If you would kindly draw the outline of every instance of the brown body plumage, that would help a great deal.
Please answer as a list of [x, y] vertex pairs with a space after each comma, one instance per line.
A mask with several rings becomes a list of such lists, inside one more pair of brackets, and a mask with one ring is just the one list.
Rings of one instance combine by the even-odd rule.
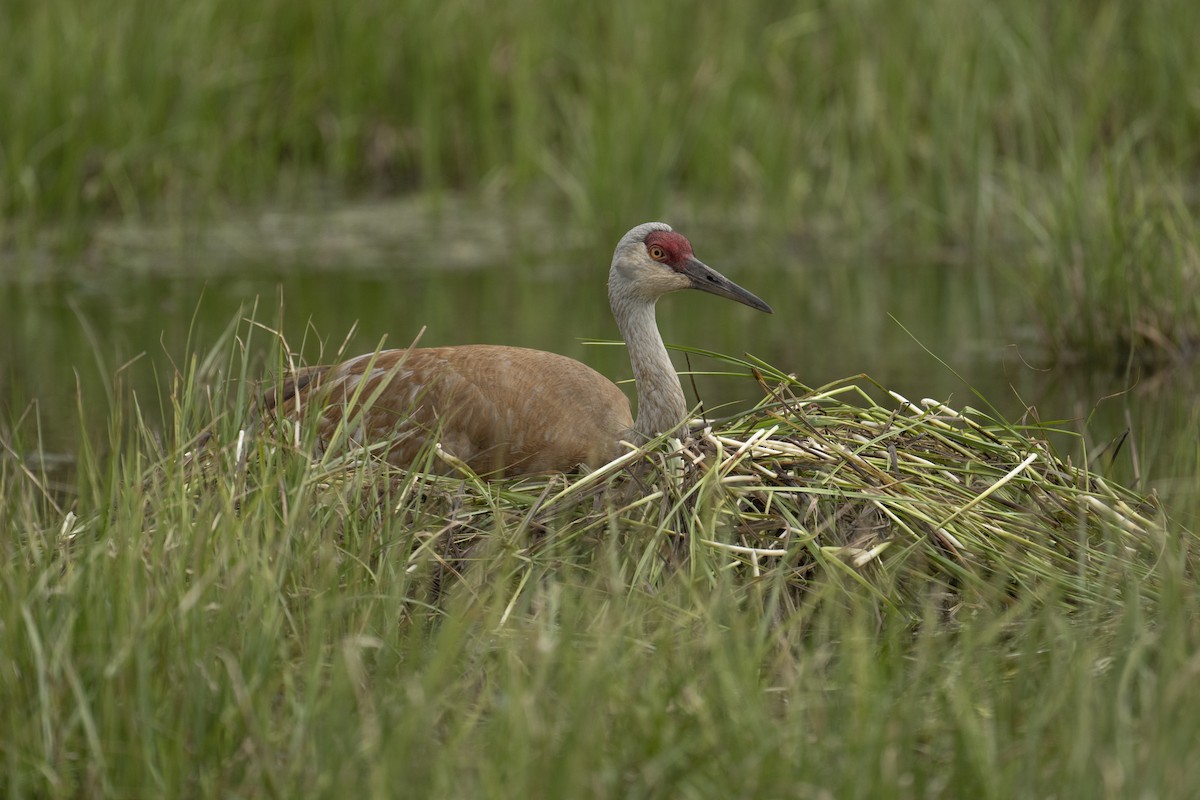
[[357, 445], [385, 444], [380, 448], [394, 465], [409, 466], [434, 435], [445, 450], [480, 474], [494, 476], [571, 470], [580, 464], [598, 465], [620, 454], [620, 440], [636, 441], [670, 430], [682, 422], [687, 412], [682, 389], [654, 322], [654, 304], [662, 294], [693, 287], [770, 312], [768, 305], [696, 260], [686, 239], [661, 223], [646, 223], [625, 234], [614, 253], [609, 280], [610, 304], [629, 349], [638, 389], [638, 420], [633, 420], [627, 398], [615, 384], [586, 365], [562, 355], [529, 349], [488, 345], [390, 350], [360, 356], [335, 366], [303, 368], [263, 401], [265, 416], [303, 416], [314, 403], [319, 406], [317, 435], [321, 446], [329, 445], [344, 420], [346, 440]]
[[266, 403], [268, 410], [293, 416], [314, 401], [321, 403], [317, 434], [320, 443], [328, 443], [344, 417], [348, 419], [345, 436], [354, 444], [389, 443], [385, 451], [390, 462], [407, 467], [434, 434], [447, 452], [467, 463], [478, 475], [535, 473], [569, 469], [579, 464], [597, 465], [616, 456], [619, 438], [628, 436], [633, 423], [628, 400], [618, 387], [588, 366], [562, 355], [530, 349], [489, 345], [389, 350], [360, 356], [336, 366], [304, 368]]

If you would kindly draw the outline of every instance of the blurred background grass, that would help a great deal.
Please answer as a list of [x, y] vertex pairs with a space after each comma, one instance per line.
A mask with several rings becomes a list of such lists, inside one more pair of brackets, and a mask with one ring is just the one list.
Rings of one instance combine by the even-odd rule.
[[1064, 3], [854, 0], [834, 3], [642, 3], [623, 0], [600, 7], [516, 0], [489, 5], [485, 14], [474, 2], [363, 2], [348, 6], [219, 0], [186, 0], [168, 5], [139, 0], [113, 7], [70, 1], [13, 1], [0, 34], [4, 210], [9, 217], [58, 218], [113, 211], [164, 216], [189, 213], [188, 204], [286, 197], [305, 178], [348, 192], [499, 186], [559, 193], [581, 213], [604, 216], [623, 231], [627, 216], [654, 210], [671, 191], [754, 203], [778, 218], [831, 210], [858, 219], [880, 206], [918, 226], [917, 233], [963, 234], [989, 225], [989, 193], [1015, 169], [1062, 179], [1113, 169], [1132, 156], [1147, 176], [1193, 174], [1200, 165], [1200, 89], [1196, 85], [1200, 10], [1186, 1]]
[[75, 245], [88, 242], [90, 220], [120, 217], [182, 225], [264, 204], [276, 207], [403, 193], [480, 192], [509, 204], [535, 204], [606, 245], [636, 220], [695, 210], [717, 220], [824, 246], [840, 239], [882, 257], [918, 253], [989, 271], [1028, 291], [1051, 349], [1063, 359], [1120, 362], [1131, 355], [1161, 362], [1197, 343], [1196, 175], [1200, 168], [1200, 9], [1186, 0], [1081, 3], [848, 0], [844, 2], [646, 3], [623, 0], [595, 7], [528, 0], [494, 3], [373, 0], [349, 5], [189, 0], [168, 4], [136, 0], [113, 7], [74, 0], [12, 0], [0, 25], [0, 209], [8, 243], [44, 240], [48, 223]]

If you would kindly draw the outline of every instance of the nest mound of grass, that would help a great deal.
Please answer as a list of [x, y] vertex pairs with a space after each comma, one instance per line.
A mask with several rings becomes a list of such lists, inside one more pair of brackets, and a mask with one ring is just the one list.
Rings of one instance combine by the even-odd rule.
[[[341, 515], [393, 515], [414, 535], [409, 568], [460, 571], [498, 545], [532, 556], [552, 546], [559, 555], [573, 544], [595, 545], [615, 535], [630, 558], [629, 582], [647, 585], [662, 571], [701, 559], [717, 568], [739, 570], [749, 581], [776, 581], [801, 594], [823, 578], [848, 579], [895, 606], [944, 588], [956, 602], [985, 597], [1054, 597], [1074, 603], [1113, 602], [1134, 582], [1139, 592], [1152, 585], [1153, 562], [1164, 542], [1166, 523], [1157, 499], [1119, 486], [1053, 452], [1044, 428], [1012, 426], [971, 408], [953, 409], [937, 401], [911, 402], [891, 392], [892, 408], [872, 401], [861, 376], [812, 390], [776, 372], [760, 403], [750, 412], [723, 423], [694, 428], [682, 440], [665, 438], [586, 474], [484, 482], [439, 448], [430, 453], [455, 475], [391, 468], [363, 451], [317, 462], [308, 476], [321, 504], [338, 508]], [[596, 547], [575, 547], [581, 559]]]

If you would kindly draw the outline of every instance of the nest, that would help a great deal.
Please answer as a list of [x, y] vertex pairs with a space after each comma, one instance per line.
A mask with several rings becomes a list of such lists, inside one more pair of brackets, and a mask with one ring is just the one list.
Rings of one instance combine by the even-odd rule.
[[800, 595], [830, 578], [899, 606], [934, 589], [950, 593], [956, 603], [969, 598], [1056, 597], [1075, 603], [1111, 602], [1131, 584], [1146, 588], [1165, 538], [1166, 523], [1157, 499], [1115, 484], [1055, 453], [1041, 427], [1015, 427], [971, 408], [955, 409], [931, 399], [916, 404], [890, 392], [891, 408], [875, 403], [857, 378], [812, 390], [786, 379], [766, 391], [757, 408], [731, 421], [692, 428], [684, 439], [664, 438], [586, 474], [484, 482], [438, 447], [429, 453], [456, 475], [396, 469], [363, 450], [314, 464], [308, 476], [323, 508], [335, 507], [342, 520], [388, 515], [414, 534], [406, 557], [413, 571], [432, 565], [442, 577], [468, 569], [498, 539], [532, 557], [548, 548], [584, 559], [614, 535], [633, 563], [630, 581], [648, 585], [664, 572], [701, 559], [719, 570], [733, 570], [750, 582], [773, 581]]

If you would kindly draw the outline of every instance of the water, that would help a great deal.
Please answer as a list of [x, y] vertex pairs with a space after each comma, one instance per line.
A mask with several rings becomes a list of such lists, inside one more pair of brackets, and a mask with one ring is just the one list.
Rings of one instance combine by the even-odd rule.
[[[144, 414], [161, 425], [161, 399], [187, 352], [206, 352], [230, 323], [258, 303], [257, 320], [281, 326], [291, 345], [312, 361], [346, 343], [349, 354], [372, 350], [385, 335], [388, 346], [404, 346], [419, 336], [425, 345], [491, 342], [553, 350], [581, 359], [619, 381], [632, 375], [623, 349], [584, 345], [584, 338], [616, 339], [617, 331], [606, 306], [605, 279], [612, 247], [579, 235], [554, 242], [503, 235], [504, 225], [394, 224], [413, 215], [394, 208], [372, 207], [373, 225], [346, 211], [315, 226], [287, 217], [234, 234], [217, 230], [187, 242], [156, 240], [152, 231], [109, 235], [108, 245], [82, 263], [41, 265], [0, 282], [0, 400], [9, 406], [0, 419], [11, 420], [35, 403], [46, 448], [68, 455], [76, 450], [82, 429], [103, 430], [114, 375], [137, 395]], [[1112, 467], [1119, 476], [1176, 493], [1195, 492], [1196, 442], [1180, 432], [1197, 431], [1195, 368], [1153, 377], [1068, 371], [1049, 366], [1038, 348], [1033, 306], [1018, 286], [1006, 285], [987, 269], [840, 253], [835, 257], [759, 238], [748, 244], [741, 237], [702, 227], [691, 234], [699, 256], [775, 306], [770, 316], [694, 291], [663, 299], [658, 310], [665, 341], [734, 354], [752, 353], [816, 386], [860, 372], [912, 399], [934, 397], [956, 406], [986, 406], [975, 391], [1011, 420], [1030, 413], [1084, 434], [1093, 454], [1129, 433]], [[707, 406], [750, 402], [760, 393], [752, 381], [699, 375], [694, 382]], [[693, 359], [692, 367], [701, 371], [722, 366]]]

